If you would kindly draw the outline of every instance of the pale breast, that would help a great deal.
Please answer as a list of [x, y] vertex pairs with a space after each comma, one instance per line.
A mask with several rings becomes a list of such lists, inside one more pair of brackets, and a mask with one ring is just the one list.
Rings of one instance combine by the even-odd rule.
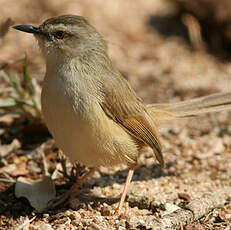
[[97, 98], [90, 94], [86, 94], [83, 89], [77, 85], [72, 83], [65, 82], [61, 79], [53, 78], [49, 76], [45, 78], [42, 93], [42, 111], [48, 128], [55, 140], [57, 144], [70, 159], [91, 167], [112, 165], [120, 163], [124, 163], [135, 164], [138, 153], [138, 148], [136, 143], [132, 137], [122, 128], [116, 123], [107, 117], [97, 101]]

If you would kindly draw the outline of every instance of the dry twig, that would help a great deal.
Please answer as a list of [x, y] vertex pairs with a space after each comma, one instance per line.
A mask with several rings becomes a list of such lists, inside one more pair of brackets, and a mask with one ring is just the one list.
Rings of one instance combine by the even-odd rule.
[[[157, 220], [153, 218], [153, 220], [151, 224], [149, 222], [149, 224], [151, 228], [156, 230], [171, 229], [180, 229], [182, 225], [186, 225], [191, 223], [201, 218], [206, 215], [212, 210], [216, 208], [220, 208], [223, 207], [226, 202], [227, 198], [228, 199], [231, 188], [227, 187], [228, 188], [221, 189], [213, 193], [207, 194], [205, 194], [201, 197], [193, 200], [186, 205], [182, 208], [172, 213], [165, 216], [160, 220]], [[149, 200], [149, 205], [145, 199], [146, 208], [147, 207], [151, 208], [153, 201]], [[136, 202], [137, 202], [139, 206], [139, 202], [143, 203], [140, 205], [142, 208], [144, 199], [139, 199], [139, 197], [138, 196]], [[132, 197], [132, 198], [128, 196], [128, 202], [132, 200], [133, 200], [134, 203], [134, 197]]]

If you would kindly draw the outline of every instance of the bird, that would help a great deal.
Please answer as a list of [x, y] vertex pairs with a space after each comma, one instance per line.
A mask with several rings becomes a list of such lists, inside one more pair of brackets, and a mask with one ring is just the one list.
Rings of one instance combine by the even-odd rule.
[[231, 93], [219, 93], [172, 104], [153, 104], [145, 105], [141, 98], [139, 98], [128, 82], [122, 75], [112, 62], [108, 54], [107, 43], [101, 34], [83, 16], [73, 15], [60, 15], [48, 19], [39, 26], [29, 25], [19, 25], [13, 26], [14, 29], [33, 34], [37, 40], [46, 64], [46, 73], [43, 81], [41, 97], [42, 112], [47, 126], [58, 146], [73, 162], [77, 162], [89, 167], [90, 169], [84, 176], [71, 187], [66, 196], [71, 196], [85, 179], [91, 175], [94, 170], [101, 166], [108, 167], [119, 164], [128, 164], [128, 173], [116, 212], [117, 214], [121, 212], [128, 188], [133, 176], [134, 170], [137, 165], [137, 160], [143, 148], [147, 146], [151, 147], [158, 162], [164, 168], [164, 159], [158, 129], [162, 124], [183, 118], [193, 117], [203, 113], [231, 110]]

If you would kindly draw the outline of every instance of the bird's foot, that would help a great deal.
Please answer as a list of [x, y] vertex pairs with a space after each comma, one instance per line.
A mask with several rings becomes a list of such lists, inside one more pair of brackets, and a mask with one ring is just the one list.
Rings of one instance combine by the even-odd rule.
[[53, 209], [55, 208], [66, 201], [68, 198], [69, 200], [69, 204], [79, 192], [79, 190], [78, 189], [87, 178], [94, 173], [95, 169], [91, 169], [87, 172], [80, 178], [71, 186], [70, 190], [69, 190], [64, 194], [60, 196], [59, 196], [52, 200], [48, 203], [48, 207], [49, 209]]

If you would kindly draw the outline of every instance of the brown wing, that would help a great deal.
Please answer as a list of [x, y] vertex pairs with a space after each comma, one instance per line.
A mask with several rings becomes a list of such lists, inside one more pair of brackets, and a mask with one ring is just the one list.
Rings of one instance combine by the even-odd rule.
[[139, 140], [140, 140], [150, 146], [154, 151], [157, 159], [162, 166], [164, 166], [164, 162], [161, 150], [161, 147], [155, 125], [153, 121], [146, 110], [145, 106], [142, 102], [137, 96], [126, 80], [122, 76], [118, 76], [112, 81], [107, 79], [103, 84], [104, 99], [101, 104], [101, 106], [106, 114], [132, 135]]

